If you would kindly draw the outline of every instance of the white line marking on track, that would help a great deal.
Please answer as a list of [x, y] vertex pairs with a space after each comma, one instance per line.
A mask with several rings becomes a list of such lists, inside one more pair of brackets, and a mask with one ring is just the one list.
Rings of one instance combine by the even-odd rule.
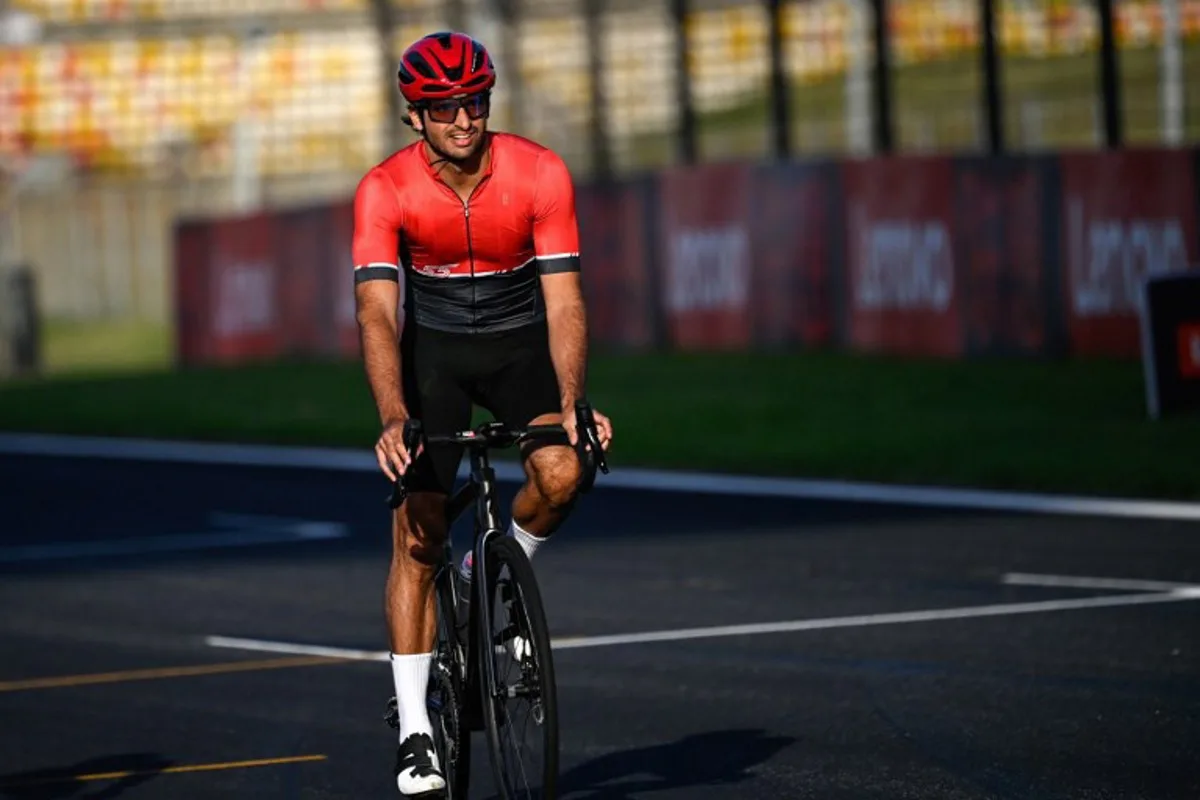
[[1162, 593], [1112, 596], [1004, 604], [853, 616], [771, 623], [752, 624], [575, 638], [554, 641], [554, 649], [565, 649], [613, 645], [775, 633], [782, 633], [843, 628], [904, 624], [987, 617], [1174, 602], [1192, 599], [1182, 595]]
[[107, 540], [83, 540], [0, 547], [0, 563], [12, 563], [188, 551], [343, 538], [349, 535], [348, 527], [343, 523], [238, 514], [226, 514], [218, 512], [211, 515], [210, 522], [217, 530], [199, 533], [155, 535]]
[[[803, 499], [1029, 513], [1191, 521], [1200, 521], [1200, 503], [1005, 492], [998, 491], [730, 475], [631, 468], [614, 465], [613, 473], [597, 477], [597, 489], [614, 488], [670, 492], [690, 492], [740, 496]], [[379, 467], [371, 450], [210, 443], [36, 434], [0, 433], [0, 455], [31, 455], [283, 468], [318, 469], [377, 473]], [[516, 463], [494, 462], [498, 480], [506, 481], [524, 480], [524, 474]], [[467, 475], [465, 462], [458, 473], [460, 478]]]
[[379, 652], [312, 645], [307, 645], [223, 636], [209, 636], [204, 639], [206, 644], [215, 648], [233, 649], [282, 654], [296, 654], [352, 660], [377, 661], [389, 661], [389, 653], [385, 651]]
[[1072, 588], [1102, 590], [1123, 590], [1139, 592], [1168, 592], [1180, 590], [1188, 590], [1198, 588], [1196, 584], [1150, 580], [1022, 573], [1007, 573], [1002, 578], [1002, 582], [1009, 585], [1037, 586], [1057, 588]]
[[202, 464], [305, 468], [345, 471], [378, 471], [379, 467], [371, 450], [219, 443], [41, 434], [22, 434], [0, 433], [0, 454], [28, 455]]
[[[1200, 599], [1200, 591], [1190, 587], [1167, 592], [1014, 603], [814, 619], [583, 637], [560, 638], [552, 641], [552, 649], [557, 650], [754, 635], [885, 625], [906, 624], [948, 620], [1167, 603]], [[208, 646], [285, 654], [324, 656], [355, 660], [388, 661], [388, 653], [252, 639], [210, 636], [204, 640]]]

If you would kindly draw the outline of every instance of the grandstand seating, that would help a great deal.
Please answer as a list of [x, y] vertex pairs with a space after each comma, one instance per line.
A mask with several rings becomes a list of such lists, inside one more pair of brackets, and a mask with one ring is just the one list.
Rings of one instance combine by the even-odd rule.
[[[132, 175], [176, 168], [184, 158], [189, 175], [216, 176], [230, 171], [239, 124], [256, 142], [263, 175], [361, 169], [381, 157], [382, 121], [391, 76], [383, 76], [364, 0], [158, 0], [17, 0], [16, 5], [59, 27], [128, 21], [133, 25], [96, 28], [102, 38], [61, 37], [0, 52], [0, 155], [69, 152], [81, 168]], [[671, 43], [674, 34], [665, 3], [647, 2], [637, 9], [613, 12], [607, 23], [609, 121], [616, 136], [667, 130], [674, 121]], [[688, 21], [696, 102], [699, 112], [726, 110], [763, 87], [767, 73], [767, 19], [762, 3], [745, 3], [694, 11]], [[525, 20], [521, 32], [521, 77], [547, 119], [563, 113], [574, 127], [587, 119], [589, 100], [584, 19], [576, 15]], [[978, 48], [978, 4], [969, 0], [894, 0], [892, 26], [897, 64], [921, 63]], [[1097, 42], [1096, 18], [1090, 3], [1055, 0], [1003, 2], [1000, 27], [1005, 53], [1038, 55], [1092, 50]], [[847, 0], [814, 0], [788, 4], [785, 23], [788, 70], [793, 81], [810, 82], [836, 75], [847, 67]], [[1119, 3], [1118, 33], [1123, 44], [1155, 43], [1161, 30], [1160, 5], [1153, 2]], [[436, 22], [436, 0], [397, 0], [404, 22], [393, 43], [394, 51]], [[353, 25], [289, 27], [287, 15], [361, 12]], [[264, 37], [252, 41], [241, 37], [235, 23], [251, 15], [269, 21]], [[1186, 35], [1200, 36], [1200, 0], [1183, 2]], [[190, 32], [184, 21], [204, 18], [221, 21], [227, 32]]]

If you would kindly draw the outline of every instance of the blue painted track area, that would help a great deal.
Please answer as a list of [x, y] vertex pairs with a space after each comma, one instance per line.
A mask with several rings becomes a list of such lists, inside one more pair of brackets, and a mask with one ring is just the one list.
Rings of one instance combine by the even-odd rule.
[[[534, 559], [556, 645], [562, 752], [562, 797], [577, 800], [721, 800], [771, 798], [971, 800], [990, 798], [1178, 800], [1200, 796], [1200, 522], [1056, 516], [604, 488], [602, 476], [569, 523]], [[398, 798], [390, 780], [395, 738], [381, 717], [392, 690], [390, 668], [368, 656], [386, 649], [381, 603], [390, 554], [386, 478], [366, 472], [6, 455], [0, 463], [0, 799]], [[477, 734], [471, 798], [494, 798], [485, 744]], [[324, 658], [306, 653], [311, 646], [368, 655], [361, 658]], [[225, 645], [230, 639], [277, 646], [277, 651]]]

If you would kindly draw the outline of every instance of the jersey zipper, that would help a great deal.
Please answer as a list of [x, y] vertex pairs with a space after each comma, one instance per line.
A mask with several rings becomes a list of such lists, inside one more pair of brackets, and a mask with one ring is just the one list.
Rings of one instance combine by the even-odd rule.
[[466, 232], [471, 276], [472, 296], [472, 311], [471, 326], [472, 332], [477, 332], [478, 323], [476, 307], [477, 297], [477, 289], [475, 283], [475, 264], [470, 222], [470, 201], [481, 186], [486, 183], [490, 176], [484, 176], [476, 186], [472, 188], [471, 192], [466, 200], [462, 199], [460, 195], [449, 186], [443, 183], [444, 188], [452, 195], [462, 203]]
[[472, 189], [467, 199], [463, 201], [463, 207], [471, 276], [472, 298], [472, 332], [478, 332], [477, 303], [477, 285], [475, 279], [475, 263], [473, 251], [473, 242], [471, 234], [470, 215], [470, 201], [481, 185], [489, 179], [486, 175]]
[[475, 264], [473, 252], [473, 243], [471, 233], [469, 198], [463, 202], [464, 217], [466, 228], [466, 234], [471, 275], [472, 299], [472, 332], [477, 332], [477, 290], [475, 282]]

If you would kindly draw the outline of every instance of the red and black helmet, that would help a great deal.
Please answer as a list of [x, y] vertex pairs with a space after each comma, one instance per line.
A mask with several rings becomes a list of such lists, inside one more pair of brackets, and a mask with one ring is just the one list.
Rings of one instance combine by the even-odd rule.
[[492, 59], [482, 44], [466, 34], [455, 32], [438, 32], [422, 37], [409, 46], [402, 55], [398, 75], [399, 89], [409, 103], [417, 104], [423, 101], [488, 90], [495, 84], [496, 75]]

